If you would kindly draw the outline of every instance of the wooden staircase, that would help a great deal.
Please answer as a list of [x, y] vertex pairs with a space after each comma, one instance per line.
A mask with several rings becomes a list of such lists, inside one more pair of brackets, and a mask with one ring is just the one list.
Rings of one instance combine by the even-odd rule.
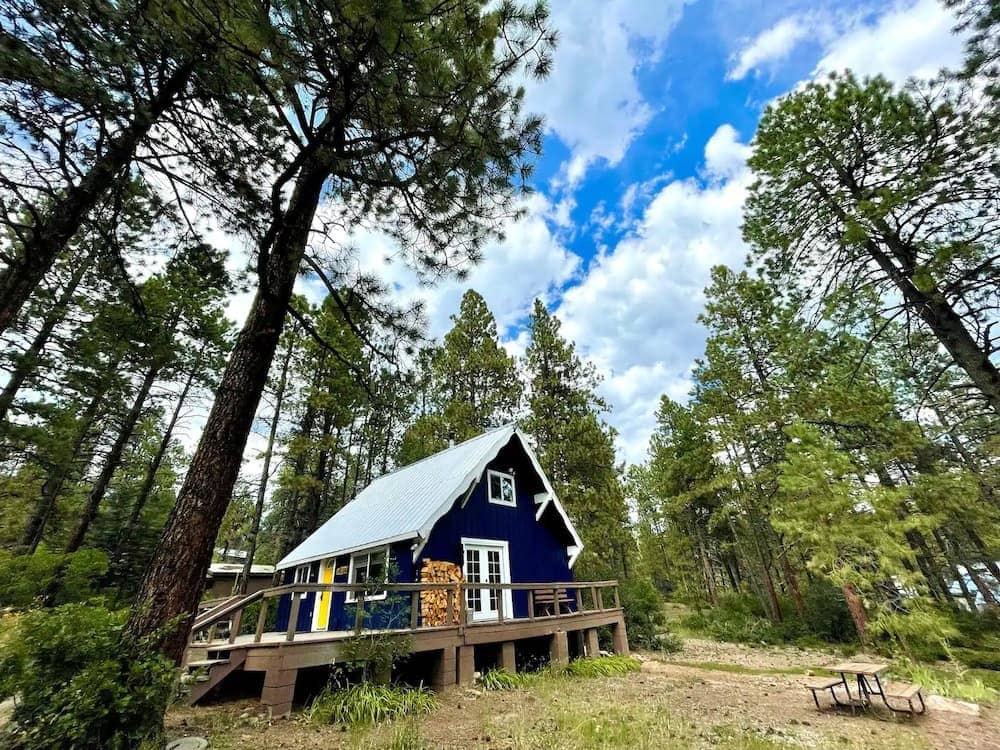
[[228, 675], [242, 667], [247, 657], [246, 649], [239, 649], [229, 652], [220, 650], [216, 652], [216, 657], [187, 661], [186, 666], [189, 674], [195, 674], [198, 670], [207, 669], [207, 674], [201, 679], [195, 678], [187, 699], [188, 705], [194, 705], [224, 680]]

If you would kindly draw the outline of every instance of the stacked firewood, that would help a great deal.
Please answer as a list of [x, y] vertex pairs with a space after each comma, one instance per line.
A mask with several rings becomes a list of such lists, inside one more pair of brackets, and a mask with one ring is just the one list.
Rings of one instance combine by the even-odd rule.
[[[433, 627], [447, 624], [448, 604], [448, 590], [425, 590], [421, 592], [421, 615], [424, 626]], [[451, 562], [443, 561], [425, 560], [421, 569], [421, 582], [430, 583], [460, 583], [464, 578], [461, 567]], [[452, 616], [453, 624], [459, 624], [459, 612], [460, 604], [459, 587], [455, 586], [451, 593], [452, 599]]]

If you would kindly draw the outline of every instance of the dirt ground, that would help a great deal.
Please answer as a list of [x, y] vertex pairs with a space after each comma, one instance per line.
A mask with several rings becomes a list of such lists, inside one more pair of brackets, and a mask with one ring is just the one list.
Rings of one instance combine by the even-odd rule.
[[[981, 707], [978, 717], [937, 709], [912, 721], [870, 714], [855, 716], [816, 709], [805, 686], [808, 676], [789, 672], [831, 664], [839, 659], [834, 653], [775, 648], [761, 649], [689, 639], [683, 651], [670, 657], [647, 656], [640, 671], [624, 677], [601, 679], [548, 678], [530, 689], [501, 693], [456, 688], [444, 693], [437, 711], [408, 724], [364, 730], [312, 726], [300, 714], [289, 720], [268, 722], [256, 703], [241, 701], [200, 708], [175, 709], [167, 716], [170, 736], [197, 735], [209, 737], [212, 748], [387, 748], [491, 748], [507, 750], [526, 748], [736, 748], [751, 750], [804, 747], [809, 748], [1000, 750], [1000, 714], [996, 707]], [[735, 665], [762, 673], [724, 672], [718, 665]]]

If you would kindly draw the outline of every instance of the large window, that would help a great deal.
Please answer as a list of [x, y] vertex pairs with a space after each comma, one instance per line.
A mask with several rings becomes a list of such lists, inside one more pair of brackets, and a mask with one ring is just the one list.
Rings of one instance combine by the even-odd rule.
[[516, 506], [516, 500], [514, 478], [512, 475], [492, 470], [487, 471], [488, 487], [488, 496], [489, 502], [499, 504], [511, 506]]
[[[350, 557], [349, 576], [349, 583], [354, 584], [363, 584], [370, 583], [371, 587], [365, 591], [365, 600], [370, 601], [384, 599], [387, 595], [386, 589], [379, 588], [387, 582], [388, 560], [389, 547], [385, 547], [372, 550], [355, 553]], [[355, 602], [357, 598], [355, 592], [348, 591], [345, 600], [349, 603]]]

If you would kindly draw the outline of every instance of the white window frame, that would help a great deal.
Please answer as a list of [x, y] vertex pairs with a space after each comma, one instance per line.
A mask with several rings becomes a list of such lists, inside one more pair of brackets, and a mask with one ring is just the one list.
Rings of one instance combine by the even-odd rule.
[[[351, 554], [349, 562], [348, 583], [353, 585], [354, 581], [354, 574], [356, 569], [355, 560], [364, 557], [368, 560], [366, 564], [370, 566], [370, 557], [374, 554], [379, 554], [379, 550], [385, 557], [385, 569], [387, 573], [389, 569], [389, 558], [390, 546], [387, 545], [381, 548], [377, 547], [357, 551]], [[365, 602], [378, 601], [383, 600], [387, 598], [388, 593], [385, 589], [381, 594], [373, 595], [365, 594]], [[345, 603], [350, 604], [357, 602], [356, 591], [346, 591]]]
[[297, 584], [300, 583], [308, 583], [309, 579], [311, 564], [303, 564], [305, 565], [300, 565], [295, 568], [293, 579], [293, 583]]
[[[514, 475], [509, 473], [489, 469], [487, 472], [487, 498], [490, 503], [511, 507], [516, 507], [516, 484]], [[514, 499], [510, 502], [506, 501], [501, 498], [494, 498], [492, 494], [492, 478], [495, 476], [500, 477], [502, 483], [503, 479], [509, 479], [511, 485]]]

